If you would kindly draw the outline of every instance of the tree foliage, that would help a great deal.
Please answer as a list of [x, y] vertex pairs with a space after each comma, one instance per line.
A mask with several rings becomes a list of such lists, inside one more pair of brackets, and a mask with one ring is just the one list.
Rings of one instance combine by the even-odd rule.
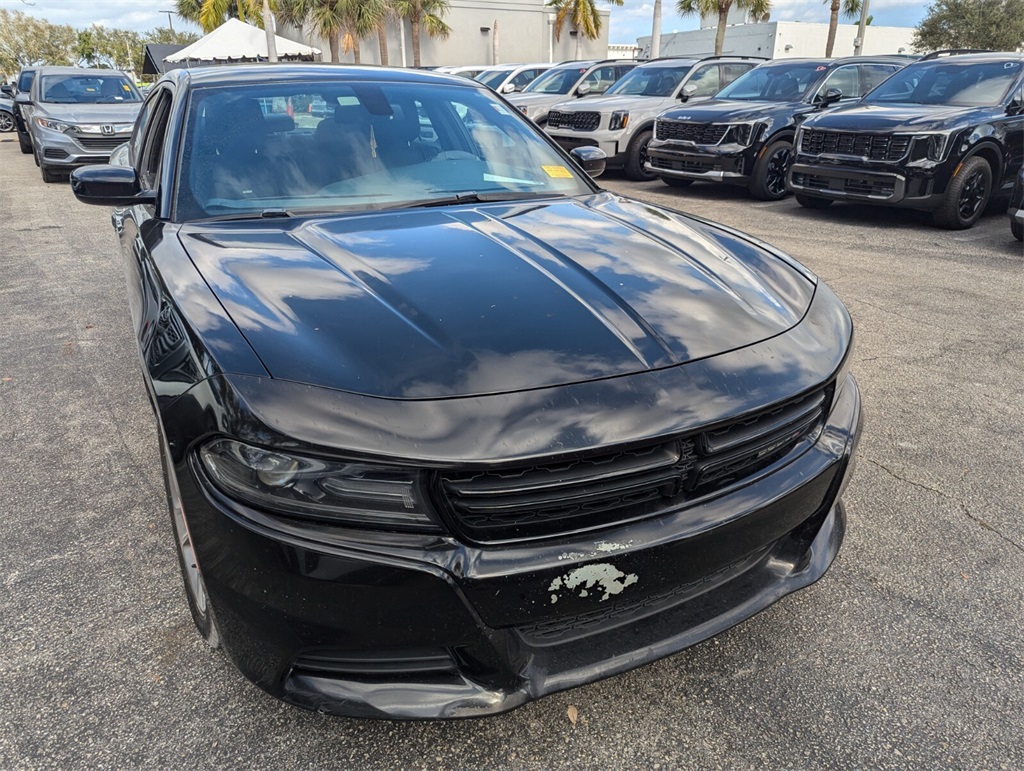
[[414, 66], [419, 67], [421, 63], [421, 47], [422, 33], [424, 29], [430, 37], [445, 39], [451, 34], [452, 29], [443, 19], [450, 7], [449, 0], [393, 0], [394, 11], [401, 20], [408, 20], [411, 29]]
[[[600, 35], [602, 24], [595, 0], [549, 0], [546, 5], [555, 11], [554, 31], [556, 40], [560, 40], [563, 28], [567, 23], [577, 30], [576, 49], [575, 57], [580, 59], [581, 38], [596, 40]], [[623, 6], [623, 0], [606, 0], [610, 5]]]
[[1004, 51], [1015, 51], [1024, 47], [1024, 0], [937, 0], [930, 6], [927, 14], [915, 31], [913, 46], [919, 52], [943, 49], [977, 48]]
[[729, 12], [733, 6], [747, 10], [756, 18], [762, 18], [771, 11], [771, 0], [677, 0], [677, 11], [681, 16], [696, 15], [716, 15], [718, 19], [715, 46], [715, 55], [721, 55], [723, 51], [727, 19]]

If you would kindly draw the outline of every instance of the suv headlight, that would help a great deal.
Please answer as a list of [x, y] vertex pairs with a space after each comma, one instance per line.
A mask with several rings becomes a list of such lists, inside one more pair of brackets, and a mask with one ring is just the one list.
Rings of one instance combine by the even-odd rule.
[[40, 117], [36, 117], [35, 120], [40, 127], [50, 130], [60, 132], [66, 132], [74, 127], [73, 125], [68, 123], [57, 120]]
[[743, 123], [731, 125], [725, 141], [745, 146], [749, 146], [754, 142], [761, 131], [764, 124], [758, 123]]
[[625, 110], [617, 110], [612, 112], [609, 124], [609, 130], [620, 130], [626, 128], [629, 118], [629, 111]]
[[199, 450], [198, 457], [214, 484], [230, 497], [272, 513], [287, 514], [340, 524], [392, 529], [437, 531], [437, 527], [427, 513], [426, 496], [421, 472], [409, 469], [317, 459], [256, 447], [233, 439], [219, 438], [208, 443]]
[[951, 144], [952, 132], [946, 133], [938, 132], [929, 134], [915, 135], [913, 139], [913, 145], [910, 156], [911, 160], [921, 160], [925, 159], [938, 162], [944, 160], [947, 151]]

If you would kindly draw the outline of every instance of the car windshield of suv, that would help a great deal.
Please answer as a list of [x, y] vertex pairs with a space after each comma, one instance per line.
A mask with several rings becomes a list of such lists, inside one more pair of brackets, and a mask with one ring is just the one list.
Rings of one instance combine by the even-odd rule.
[[498, 88], [513, 71], [509, 68], [496, 69], [486, 70], [477, 75], [475, 79], [493, 89]]
[[691, 65], [667, 64], [655, 66], [641, 66], [633, 69], [606, 91], [606, 95], [625, 95], [667, 97], [672, 95], [691, 68]]
[[586, 178], [578, 174], [526, 119], [489, 92], [469, 86], [334, 81], [307, 83], [279, 83], [196, 89], [190, 98], [175, 203], [176, 219], [267, 217], [317, 212], [345, 212], [449, 205], [471, 202], [583, 195], [593, 191]]
[[574, 67], [572, 68], [558, 68], [549, 70], [538, 77], [523, 89], [523, 93], [537, 93], [557, 95], [563, 95], [568, 94], [578, 80], [586, 71], [586, 67]]
[[756, 67], [741, 76], [716, 94], [716, 99], [723, 99], [753, 101], [799, 101], [828, 68], [824, 64], [803, 62], [788, 64]]
[[972, 107], [997, 105], [1001, 102], [1021, 72], [1023, 63], [1019, 60], [975, 62], [952, 62], [946, 59], [912, 65], [898, 72], [864, 97], [866, 102], [878, 104], [894, 103]]
[[122, 75], [43, 75], [41, 82], [41, 101], [49, 103], [76, 104], [93, 104], [138, 102], [142, 99], [132, 84]]

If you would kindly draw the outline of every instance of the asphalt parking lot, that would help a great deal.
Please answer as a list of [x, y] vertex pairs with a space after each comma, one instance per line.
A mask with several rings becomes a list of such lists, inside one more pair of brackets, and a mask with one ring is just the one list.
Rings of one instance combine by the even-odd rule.
[[612, 190], [725, 222], [785, 248], [826, 280], [850, 308], [858, 331], [854, 370], [863, 390], [866, 422], [856, 475], [846, 495], [850, 524], [845, 545], [824, 580], [713, 640], [643, 669], [533, 703], [504, 716], [449, 723], [386, 723], [331, 718], [285, 706], [251, 685], [195, 634], [181, 587], [160, 475], [155, 432], [130, 331], [123, 275], [107, 211], [77, 203], [66, 184], [43, 184], [30, 156], [20, 154], [14, 134], [0, 136], [0, 523], [4, 531], [0, 603], [0, 767], [533, 768], [1024, 768], [1024, 275], [1024, 252], [999, 212], [964, 233], [933, 230], [925, 215], [849, 206], [811, 213], [791, 201], [758, 204], [736, 189], [697, 186], [684, 190], [603, 178]]

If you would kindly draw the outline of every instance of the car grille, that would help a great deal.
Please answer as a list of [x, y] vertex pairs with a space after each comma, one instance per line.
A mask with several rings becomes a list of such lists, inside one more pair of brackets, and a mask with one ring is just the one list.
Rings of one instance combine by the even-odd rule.
[[819, 430], [828, 401], [824, 390], [788, 403], [704, 432], [645, 447], [539, 464], [466, 473], [441, 472], [436, 488], [443, 512], [456, 535], [481, 544], [550, 537], [607, 526], [647, 516], [724, 489], [774, 463]]
[[898, 160], [906, 156], [912, 137], [905, 135], [875, 134], [869, 133], [853, 133], [806, 129], [802, 135], [800, 152], [817, 155], [826, 154], [836, 154], [860, 156], [872, 160]]
[[112, 150], [129, 140], [127, 136], [83, 136], [79, 135], [74, 137], [75, 141], [87, 149], [94, 150]]
[[[651, 154], [649, 160], [652, 167], [656, 169], [660, 169], [695, 173], [720, 172], [725, 170], [724, 164], [717, 160], [688, 157], [684, 158], [667, 158], [659, 155]], [[733, 171], [738, 174], [744, 174], [744, 158], [735, 158]]]
[[600, 121], [600, 113], [596, 112], [572, 112], [550, 111], [547, 120], [548, 126], [554, 128], [568, 128], [580, 131], [592, 131], [598, 128]]
[[655, 125], [656, 138], [660, 140], [679, 140], [692, 142], [705, 145], [715, 145], [721, 142], [730, 127], [725, 124], [694, 123], [668, 120], [658, 120]]
[[883, 198], [892, 197], [895, 193], [895, 181], [887, 179], [857, 179], [829, 177], [805, 173], [795, 173], [793, 177], [794, 184], [801, 188], [813, 190], [828, 190], [855, 195]]

